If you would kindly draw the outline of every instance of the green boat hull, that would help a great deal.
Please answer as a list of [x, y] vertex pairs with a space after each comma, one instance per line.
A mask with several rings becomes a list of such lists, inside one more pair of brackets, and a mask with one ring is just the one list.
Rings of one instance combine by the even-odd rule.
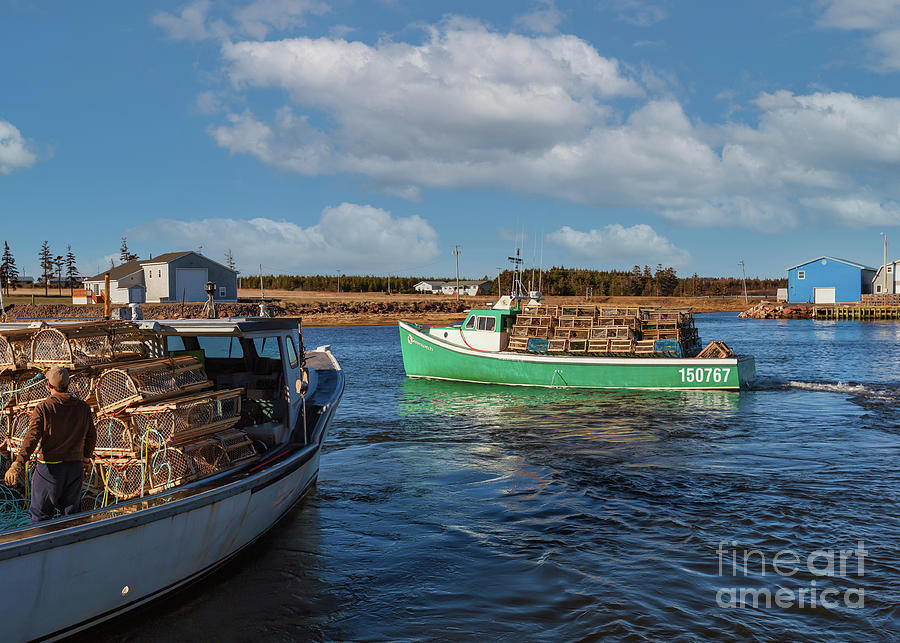
[[486, 352], [458, 346], [427, 334], [414, 324], [399, 322], [399, 328], [403, 361], [407, 376], [470, 382], [511, 385], [578, 388], [655, 389], [704, 389], [737, 390], [748, 387], [756, 377], [754, 357], [747, 356], [717, 359], [653, 358], [611, 358], [568, 356], [554, 356], [507, 352]]

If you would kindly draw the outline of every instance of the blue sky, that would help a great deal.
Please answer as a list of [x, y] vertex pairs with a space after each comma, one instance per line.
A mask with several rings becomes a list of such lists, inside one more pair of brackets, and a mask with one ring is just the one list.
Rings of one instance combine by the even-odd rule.
[[243, 271], [300, 273], [453, 274], [456, 243], [465, 276], [494, 274], [518, 240], [529, 263], [543, 249], [543, 264], [627, 269], [635, 263], [674, 265], [680, 274], [737, 275], [742, 258], [750, 275], [783, 276], [784, 268], [825, 253], [879, 265], [883, 233], [900, 245], [900, 204], [896, 190], [900, 161], [900, 0], [816, 0], [808, 2], [707, 2], [656, 0], [472, 2], [260, 0], [145, 3], [0, 2], [0, 212], [3, 234], [26, 273], [34, 274], [42, 240], [61, 253], [70, 242], [84, 274], [94, 274], [117, 256], [121, 235], [140, 256], [193, 248], [221, 261], [229, 248]]

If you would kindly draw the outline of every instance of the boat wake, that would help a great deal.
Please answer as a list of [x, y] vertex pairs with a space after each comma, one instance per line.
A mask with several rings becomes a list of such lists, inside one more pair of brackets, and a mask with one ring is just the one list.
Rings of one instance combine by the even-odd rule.
[[760, 391], [771, 390], [803, 390], [815, 392], [825, 392], [839, 394], [876, 401], [891, 402], [900, 401], [900, 387], [894, 387], [882, 385], [869, 385], [852, 381], [847, 382], [783, 380], [773, 379], [767, 380], [763, 379], [756, 382], [751, 389]]

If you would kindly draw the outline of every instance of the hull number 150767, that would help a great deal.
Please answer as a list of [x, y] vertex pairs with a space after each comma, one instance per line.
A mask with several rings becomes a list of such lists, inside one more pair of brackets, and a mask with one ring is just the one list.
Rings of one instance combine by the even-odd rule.
[[727, 383], [731, 368], [698, 367], [694, 368], [682, 368], [678, 370], [682, 383]]

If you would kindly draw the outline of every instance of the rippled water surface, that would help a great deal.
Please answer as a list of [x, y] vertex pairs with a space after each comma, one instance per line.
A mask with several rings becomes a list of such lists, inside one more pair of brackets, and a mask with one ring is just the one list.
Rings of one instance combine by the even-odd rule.
[[[185, 639], [344, 640], [702, 640], [888, 640], [900, 637], [900, 507], [900, 406], [900, 323], [745, 320], [719, 314], [697, 316], [702, 339], [723, 339], [738, 352], [755, 354], [760, 380], [756, 389], [741, 393], [699, 392], [571, 391], [488, 386], [405, 379], [395, 327], [306, 328], [305, 345], [331, 344], [348, 377], [347, 391], [329, 435], [316, 490], [259, 544], [205, 583], [138, 614], [104, 627], [98, 634], [131, 640]], [[748, 589], [782, 593], [782, 607], [727, 607], [728, 590]], [[824, 606], [798, 605], [800, 591], [833, 589]], [[831, 574], [826, 550], [855, 550], [861, 540], [866, 554], [845, 554], [843, 576], [837, 561]], [[783, 550], [780, 571], [773, 571], [770, 559]]]

